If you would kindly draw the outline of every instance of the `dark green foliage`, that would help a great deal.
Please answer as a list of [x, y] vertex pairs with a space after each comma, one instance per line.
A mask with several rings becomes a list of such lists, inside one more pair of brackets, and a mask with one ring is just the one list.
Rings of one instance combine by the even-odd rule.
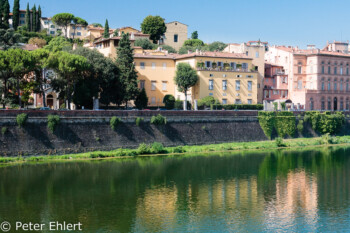
[[306, 123], [307, 122], [311, 123], [313, 130], [314, 130], [322, 134], [326, 134], [328, 133], [333, 135], [339, 132], [345, 122], [345, 118], [344, 114], [340, 112], [336, 112], [335, 114], [330, 114], [332, 113], [327, 111], [323, 113], [321, 113], [317, 111], [309, 111], [311, 112], [306, 112], [304, 119]]
[[292, 112], [259, 112], [258, 116], [259, 120], [259, 123], [265, 134], [269, 139], [271, 139], [272, 133], [274, 129], [275, 129], [278, 135], [278, 136], [283, 138], [287, 135], [291, 136], [289, 137], [294, 137], [296, 130], [296, 118]]
[[210, 44], [209, 45], [209, 50], [212, 51], [223, 51], [227, 46], [228, 45], [222, 42], [216, 41]]
[[151, 124], [158, 125], [166, 125], [167, 121], [166, 117], [164, 117], [160, 114], [156, 115], [158, 116], [152, 116], [151, 120]]
[[208, 96], [203, 98], [199, 100], [198, 101], [198, 108], [202, 109], [206, 107], [211, 107], [209, 106], [216, 104], [214, 103], [218, 103], [218, 99], [217, 101], [213, 96]]
[[215, 104], [211, 104], [210, 106], [212, 110], [218, 109], [219, 110], [223, 109], [228, 110], [263, 110], [263, 105], [261, 104], [252, 105], [248, 104], [239, 104], [227, 105]]
[[18, 114], [16, 118], [17, 125], [20, 127], [24, 127], [27, 121], [28, 117], [28, 115], [24, 113], [20, 114]]
[[92, 23], [93, 27], [101, 27], [102, 28], [103, 27], [102, 24], [98, 23]]
[[38, 31], [37, 28], [37, 22], [36, 24], [37, 20], [37, 13], [36, 6], [35, 3], [32, 9], [32, 18], [31, 27], [33, 32], [37, 32]]
[[138, 154], [151, 154], [151, 147], [148, 145], [144, 143], [140, 144], [137, 150]]
[[31, 25], [30, 16], [30, 12], [29, 3], [27, 3], [27, 7], [25, 17], [25, 21], [27, 29], [27, 31], [31, 31]]
[[177, 51], [172, 47], [168, 45], [161, 45], [160, 48], [161, 46], [163, 50], [167, 50], [169, 54], [170, 53], [177, 53]]
[[121, 39], [119, 43], [119, 47], [117, 49], [117, 57], [116, 62], [120, 72], [121, 88], [124, 92], [120, 94], [123, 98], [123, 102], [127, 105], [127, 101], [134, 100], [139, 92], [138, 86], [137, 75], [134, 64], [133, 48], [131, 47], [131, 43], [129, 39], [129, 34], [123, 34]]
[[161, 143], [157, 142], [155, 142], [152, 144], [151, 151], [154, 155], [155, 154], [164, 153], [165, 151], [164, 147]]
[[150, 39], [154, 42], [152, 43], [157, 43], [157, 42], [160, 38], [166, 31], [166, 29], [167, 29], [163, 18], [159, 16], [154, 16], [148, 15], [143, 21], [141, 25], [141, 28], [142, 32], [146, 34], [150, 34]]
[[14, 0], [13, 10], [12, 13], [13, 13], [12, 20], [12, 25], [15, 31], [16, 29], [17, 31], [17, 29], [19, 25], [20, 16], [19, 12], [20, 8], [20, 1], [18, 0]]
[[144, 120], [144, 118], [138, 117], [137, 117], [135, 121], [136, 125], [138, 126], [142, 125], [141, 124]]
[[172, 153], [184, 153], [187, 151], [181, 146], [177, 146], [179, 147], [174, 147], [172, 151]]
[[117, 126], [122, 122], [120, 118], [119, 117], [115, 117], [115, 116], [111, 118], [110, 121], [110, 125], [112, 130], [116, 130]]
[[52, 22], [53, 22], [59, 26], [63, 27], [65, 31], [65, 35], [68, 39], [68, 35], [67, 30], [68, 26], [72, 21], [74, 19], [74, 15], [69, 13], [61, 13], [54, 15], [52, 18]]
[[298, 123], [297, 128], [299, 133], [302, 133], [304, 129], [304, 121], [303, 120], [299, 120]]
[[286, 147], [287, 145], [283, 142], [283, 138], [279, 137], [278, 136], [275, 140], [276, 146], [279, 147]]
[[135, 46], [141, 47], [146, 50], [152, 50], [157, 48], [157, 45], [156, 45], [152, 43], [147, 39], [145, 38], [141, 38], [143, 39], [136, 39], [134, 43]]
[[6, 134], [8, 130], [7, 127], [2, 127], [1, 130], [1, 134], [4, 135]]
[[0, 29], [0, 49], [4, 50], [8, 50], [12, 48], [16, 48], [20, 47], [19, 43], [21, 42], [22, 38], [21, 34], [20, 34], [16, 32], [12, 29], [6, 29], [8, 30], [2, 29]]
[[176, 74], [174, 79], [176, 86], [177, 84], [178, 91], [184, 93], [185, 97], [185, 101], [186, 105], [184, 106], [187, 106], [187, 93], [189, 89], [190, 88], [194, 86], [198, 81], [199, 78], [198, 77], [196, 70], [193, 69], [189, 64], [185, 63], [181, 63], [177, 65]]
[[50, 51], [51, 52], [56, 52], [66, 50], [71, 50], [73, 45], [69, 41], [67, 38], [60, 36], [58, 36], [54, 38], [43, 48]]
[[109, 26], [107, 18], [106, 20], [104, 30], [103, 38], [104, 37], [105, 38], [109, 38]]
[[136, 98], [135, 101], [135, 106], [139, 109], [141, 110], [142, 109], [146, 108], [148, 104], [148, 99], [145, 89], [143, 88], [139, 93]]
[[41, 6], [39, 5], [37, 13], [36, 22], [36, 26], [37, 32], [39, 32], [41, 28], [40, 20], [42, 16]]
[[[175, 109], [182, 110], [183, 110], [183, 101], [181, 100], [176, 100], [175, 103]], [[187, 103], [187, 110], [191, 110], [191, 104], [188, 100]]]
[[47, 126], [51, 133], [54, 133], [55, 129], [56, 129], [60, 122], [60, 117], [57, 115], [48, 115], [48, 124]]
[[266, 136], [270, 139], [272, 139], [271, 138], [275, 123], [275, 112], [259, 112], [258, 115], [259, 123]]
[[10, 5], [8, 0], [5, 0], [4, 5], [3, 3], [2, 13], [3, 15], [3, 19], [1, 27], [3, 29], [8, 29], [10, 28], [9, 24], [10, 14], [9, 16], [10, 12]]
[[287, 135], [291, 136], [289, 137], [294, 137], [296, 130], [296, 117], [294, 116], [277, 116], [275, 120], [275, 126], [278, 136], [283, 138]]
[[191, 34], [191, 39], [198, 39], [198, 33], [199, 32], [195, 31]]
[[163, 100], [164, 105], [165, 103], [165, 108], [169, 110], [174, 109], [175, 105], [175, 98], [174, 96], [169, 94], [170, 95], [165, 95], [164, 99]]
[[198, 47], [203, 46], [204, 44], [204, 42], [202, 40], [198, 39], [188, 39], [190, 40], [186, 40], [183, 45], [183, 46]]

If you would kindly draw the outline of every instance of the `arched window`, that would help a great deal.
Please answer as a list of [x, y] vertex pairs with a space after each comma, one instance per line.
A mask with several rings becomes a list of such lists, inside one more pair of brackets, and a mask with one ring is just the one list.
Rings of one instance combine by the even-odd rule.
[[324, 80], [326, 79], [322, 78], [321, 81], [321, 90], [325, 90], [325, 85]]
[[328, 97], [327, 102], [328, 102], [327, 107], [328, 110], [331, 110], [331, 97]]
[[340, 109], [338, 110], [342, 110], [340, 111], [344, 110], [344, 100], [342, 96], [340, 99]]
[[314, 103], [313, 98], [310, 98], [310, 110], [314, 110]]
[[325, 74], [325, 65], [324, 67], [325, 62], [323, 61], [320, 63], [322, 64], [321, 69], [321, 73], [324, 74]]
[[343, 91], [343, 79], [340, 79], [340, 89], [339, 87], [340, 91]]
[[325, 110], [325, 97], [322, 97], [321, 100], [321, 110]]
[[334, 89], [336, 92], [337, 88], [337, 78], [335, 78], [334, 81]]
[[340, 63], [340, 75], [343, 75], [343, 63]]
[[331, 80], [332, 79], [328, 78], [327, 90], [330, 91], [331, 89]]

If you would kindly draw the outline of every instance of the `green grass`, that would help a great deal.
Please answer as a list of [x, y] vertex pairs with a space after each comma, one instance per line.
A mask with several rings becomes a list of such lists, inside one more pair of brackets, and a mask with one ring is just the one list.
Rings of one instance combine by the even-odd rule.
[[224, 152], [248, 150], [265, 150], [269, 149], [272, 150], [281, 148], [279, 145], [283, 144], [283, 149], [290, 149], [322, 146], [337, 145], [350, 145], [350, 136], [333, 137], [328, 135], [317, 138], [303, 138], [283, 140], [279, 142], [273, 141], [245, 142], [224, 143], [220, 144], [203, 145], [168, 147], [164, 147], [159, 143], [154, 143], [151, 145], [141, 144], [138, 149], [120, 149], [109, 151], [98, 151], [82, 153], [78, 154], [60, 155], [34, 156], [22, 156], [20, 155], [16, 157], [0, 157], [0, 164], [32, 162], [60, 161], [93, 159], [112, 158], [134, 157], [139, 156], [150, 156], [158, 154], [156, 153], [167, 154], [183, 154], [217, 152]]

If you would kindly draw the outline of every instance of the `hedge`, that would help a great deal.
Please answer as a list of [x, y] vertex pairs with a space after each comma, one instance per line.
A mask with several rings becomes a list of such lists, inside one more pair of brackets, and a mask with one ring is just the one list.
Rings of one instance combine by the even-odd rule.
[[227, 105], [215, 104], [211, 104], [210, 106], [211, 110], [223, 110], [221, 109], [230, 110], [263, 110], [263, 105], [261, 104], [252, 105], [250, 104], [237, 104]]

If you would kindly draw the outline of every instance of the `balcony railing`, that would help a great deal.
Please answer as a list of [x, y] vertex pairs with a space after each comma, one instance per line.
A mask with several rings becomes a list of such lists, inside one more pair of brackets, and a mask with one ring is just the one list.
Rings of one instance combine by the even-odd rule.
[[229, 72], [251, 72], [253, 73], [258, 72], [256, 70], [248, 69], [237, 68], [235, 69], [231, 67], [224, 68], [222, 67], [213, 68], [209, 67], [197, 67], [196, 69], [199, 71], [212, 71]]

